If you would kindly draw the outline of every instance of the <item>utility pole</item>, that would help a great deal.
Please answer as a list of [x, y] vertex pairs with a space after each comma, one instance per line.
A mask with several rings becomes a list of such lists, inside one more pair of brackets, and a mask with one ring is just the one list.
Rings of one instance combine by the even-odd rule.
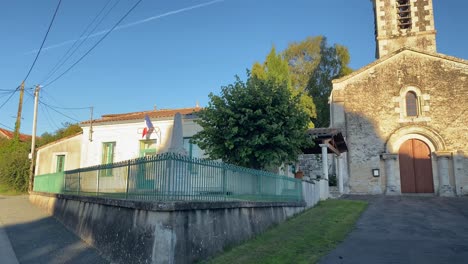
[[24, 88], [25, 84], [24, 81], [21, 83], [20, 90], [19, 104], [18, 106], [17, 119], [15, 124], [14, 137], [17, 138], [19, 137], [21, 121], [22, 109], [24, 93]]
[[36, 133], [37, 117], [38, 103], [40, 87], [41, 86], [37, 85], [35, 91], [34, 95], [35, 95], [34, 105], [33, 124], [32, 130], [31, 151], [31, 160], [30, 167], [29, 184], [28, 188], [29, 192], [33, 192], [34, 178], [34, 172], [36, 155], [35, 154], [35, 147]]

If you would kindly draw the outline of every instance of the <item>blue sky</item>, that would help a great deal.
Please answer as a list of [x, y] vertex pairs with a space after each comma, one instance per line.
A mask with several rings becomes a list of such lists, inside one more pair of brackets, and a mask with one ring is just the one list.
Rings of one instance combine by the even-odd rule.
[[[145, 0], [123, 21], [123, 25], [151, 18], [151, 20], [112, 32], [105, 40], [75, 67], [60, 79], [43, 89], [41, 100], [46, 104], [63, 107], [84, 107], [93, 106], [95, 118], [107, 113], [120, 113], [150, 110], [156, 105], [160, 108], [193, 107], [198, 101], [201, 106], [207, 105], [209, 92], [218, 93], [221, 86], [232, 83], [235, 75], [245, 76], [245, 71], [256, 61], [262, 61], [273, 45], [279, 50], [283, 50], [290, 42], [304, 40], [307, 36], [326, 35], [330, 44], [337, 43], [348, 46], [351, 56], [351, 68], [357, 69], [373, 61], [375, 49], [372, 3], [368, 0], [221, 0], [217, 1], [201, 0], [182, 0], [164, 1]], [[20, 84], [31, 64], [48, 26], [58, 0], [37, 1], [33, 0], [20, 0], [14, 1], [0, 0], [0, 106], [9, 95], [1, 89], [14, 89]], [[433, 0], [437, 35], [438, 52], [468, 60], [468, 17], [464, 14], [468, 8], [468, 2], [459, 0]], [[108, 0], [63, 1], [44, 47], [49, 47], [77, 38], [102, 7], [106, 4]], [[43, 106], [39, 108], [38, 125], [38, 134], [54, 131], [63, 123], [87, 120], [90, 114], [88, 109], [56, 109], [65, 116]], [[43, 50], [25, 86], [31, 87], [41, 82], [73, 42], [58, 47]], [[137, 0], [121, 0], [95, 31], [108, 30]], [[18, 102], [17, 93], [0, 111], [0, 127], [13, 128]], [[30, 95], [25, 95], [21, 132], [30, 134], [32, 129], [33, 101]], [[97, 36], [89, 39], [61, 69], [56, 76], [75, 61], [101, 37]], [[118, 0], [110, 0], [110, 6]]]

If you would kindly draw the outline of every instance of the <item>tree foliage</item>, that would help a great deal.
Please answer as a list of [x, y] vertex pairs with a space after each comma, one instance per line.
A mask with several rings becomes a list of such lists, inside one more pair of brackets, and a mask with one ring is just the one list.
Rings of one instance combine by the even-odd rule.
[[303, 41], [291, 43], [283, 53], [284, 58], [288, 61], [290, 68], [292, 84], [296, 89], [307, 91], [312, 98], [316, 108], [316, 116], [313, 120], [315, 127], [327, 127], [329, 124], [329, 108], [328, 99], [331, 93], [332, 88], [332, 80], [347, 75], [353, 71], [348, 65], [350, 61], [348, 49], [344, 46], [337, 44], [333, 46], [329, 46], [325, 37], [321, 36], [316, 37], [309, 37]]
[[268, 169], [280, 165], [284, 162], [295, 161], [302, 148], [311, 143], [306, 134], [308, 116], [299, 105], [299, 96], [292, 94], [286, 81], [279, 82], [268, 78], [258, 78], [257, 72], [254, 76], [249, 74], [246, 82], [241, 81], [237, 76], [235, 83], [221, 88], [221, 96], [209, 94], [210, 101], [207, 107], [200, 111], [197, 123], [204, 129], [193, 137], [192, 141], [200, 146], [211, 159], [220, 159], [228, 163], [258, 169]]
[[10, 140], [4, 139], [0, 139], [0, 183], [5, 185], [12, 189], [22, 192], [26, 191], [28, 187], [30, 160], [28, 159], [28, 155], [30, 151], [30, 142], [21, 142], [17, 139]]
[[74, 135], [82, 131], [81, 127], [77, 124], [66, 123], [62, 125], [65, 127], [59, 129], [52, 133], [46, 132], [41, 135], [37, 140], [37, 146], [42, 146], [49, 143], [68, 136]]
[[[7, 186], [7, 187], [15, 190], [21, 192], [27, 191], [29, 179], [29, 171], [30, 165], [29, 154], [31, 150], [31, 141], [23, 142], [19, 141], [18, 137], [11, 140], [0, 138], [0, 183]], [[44, 133], [41, 137], [37, 139], [37, 146], [41, 146], [51, 142], [77, 133], [81, 131], [81, 129], [78, 125], [66, 123], [63, 128], [59, 129], [53, 133]]]
[[[281, 54], [277, 54], [275, 48], [273, 47], [270, 52], [267, 56], [263, 65], [257, 62], [253, 65], [252, 70], [252, 76], [264, 80], [268, 80], [277, 83], [286, 83], [288, 88], [293, 96], [299, 96], [299, 104], [305, 112], [309, 118], [311, 120], [316, 117], [316, 111], [314, 103], [312, 99], [304, 89], [300, 89], [297, 85], [293, 85], [292, 74], [290, 74], [290, 68], [286, 59]], [[314, 127], [313, 123], [309, 120], [309, 127]]]

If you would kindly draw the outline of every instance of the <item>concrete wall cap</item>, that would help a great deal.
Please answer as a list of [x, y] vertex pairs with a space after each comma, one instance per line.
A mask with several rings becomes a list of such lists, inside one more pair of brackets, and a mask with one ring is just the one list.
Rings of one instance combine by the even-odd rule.
[[80, 196], [76, 195], [62, 194], [56, 194], [37, 192], [32, 192], [29, 194], [56, 198], [86, 202], [119, 207], [138, 209], [150, 211], [174, 211], [193, 210], [214, 209], [237, 208], [275, 207], [305, 207], [306, 205], [304, 201], [278, 202], [272, 202], [264, 201], [266, 202], [237, 201], [211, 201], [207, 202], [201, 201], [139, 201], [118, 199], [114, 199], [99, 197]]

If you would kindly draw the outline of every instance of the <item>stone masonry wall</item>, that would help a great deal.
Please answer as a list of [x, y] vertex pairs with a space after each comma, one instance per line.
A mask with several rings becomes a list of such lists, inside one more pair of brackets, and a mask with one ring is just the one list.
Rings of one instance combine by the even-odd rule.
[[[323, 172], [322, 167], [322, 158], [321, 154], [303, 154], [299, 156], [298, 161], [299, 165], [299, 169], [303, 172], [305, 177], [309, 177], [313, 179], [322, 177]], [[329, 176], [336, 175], [334, 163], [334, 159], [332, 154], [329, 154], [328, 157], [329, 171]]]
[[412, 27], [408, 29], [400, 29], [398, 25], [396, 0], [374, 0], [376, 22], [378, 57], [382, 57], [404, 47], [412, 47], [431, 52], [436, 52], [436, 34], [434, 25], [433, 6], [431, 0], [411, 0], [411, 13]]
[[[408, 50], [405, 50], [389, 59], [354, 76], [334, 83], [333, 98], [341, 98], [345, 113], [346, 132], [349, 154], [350, 191], [356, 193], [380, 193], [384, 190], [385, 184], [380, 177], [372, 177], [371, 170], [377, 168], [384, 172], [384, 167], [378, 156], [386, 150], [386, 143], [393, 132], [400, 128], [407, 127], [421, 127], [430, 129], [440, 135], [445, 142], [446, 151], [462, 151], [468, 154], [468, 63], [429, 55]], [[401, 97], [405, 95], [407, 87], [413, 87], [420, 92], [421, 114], [418, 118], [405, 118], [405, 105]], [[339, 127], [344, 125], [334, 124]]]

